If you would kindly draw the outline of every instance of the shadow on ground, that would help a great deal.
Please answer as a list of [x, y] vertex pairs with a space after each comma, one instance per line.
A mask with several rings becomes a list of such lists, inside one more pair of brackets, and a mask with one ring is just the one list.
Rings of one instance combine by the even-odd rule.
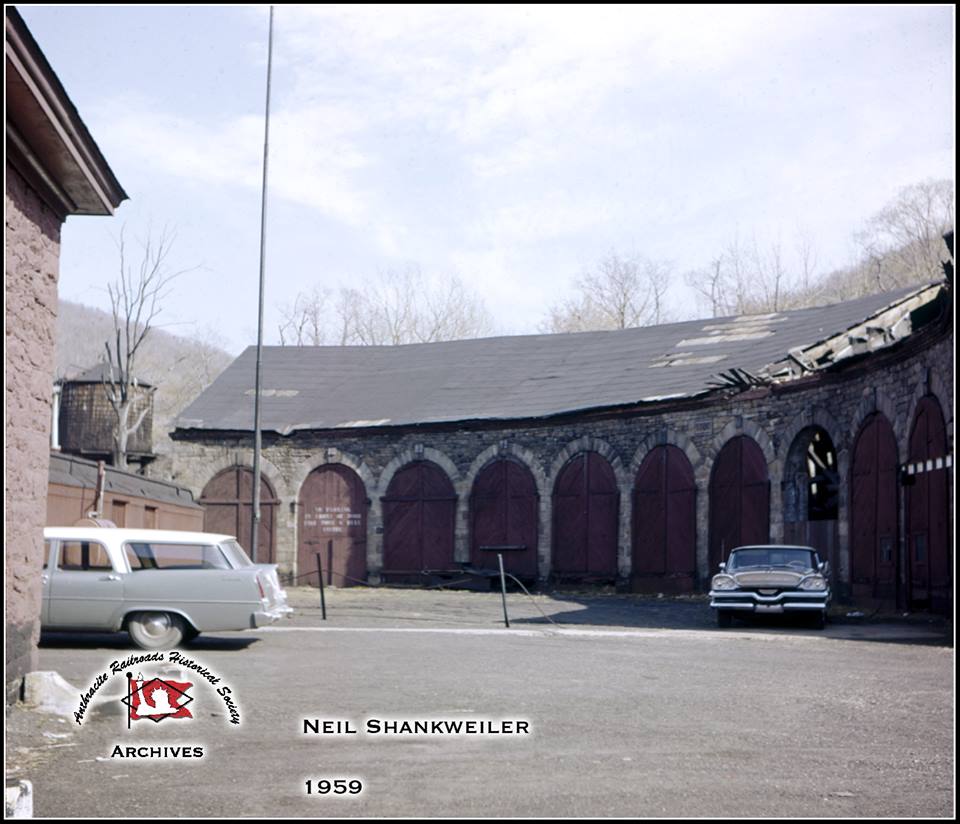
[[549, 619], [543, 616], [511, 618], [511, 625], [546, 625], [618, 628], [711, 630], [724, 633], [749, 631], [792, 632], [850, 640], [942, 646], [953, 646], [953, 623], [942, 616], [923, 613], [849, 616], [846, 608], [840, 607], [833, 611], [825, 631], [814, 628], [808, 615], [797, 614], [737, 616], [731, 629], [717, 628], [715, 613], [709, 608], [706, 598], [686, 597], [678, 598], [629, 595], [610, 595], [596, 596], [550, 592]]
[[[65, 648], [86, 649], [128, 649], [145, 652], [134, 644], [127, 633], [99, 633], [59, 632], [43, 631], [40, 636], [39, 647], [61, 649]], [[188, 647], [193, 650], [228, 651], [245, 649], [259, 640], [255, 637], [229, 638], [201, 635], [191, 641], [183, 643], [179, 647]]]

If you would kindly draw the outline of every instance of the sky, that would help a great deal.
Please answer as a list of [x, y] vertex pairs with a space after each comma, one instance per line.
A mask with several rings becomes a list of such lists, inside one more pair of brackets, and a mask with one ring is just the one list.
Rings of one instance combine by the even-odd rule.
[[[266, 252], [265, 343], [278, 343], [279, 308], [313, 287], [353, 286], [378, 273], [417, 267], [431, 280], [457, 275], [487, 304], [500, 334], [536, 333], [550, 305], [573, 295], [575, 279], [611, 252], [669, 261], [674, 274], [668, 299], [677, 320], [696, 316], [682, 273], [704, 266], [735, 237], [791, 247], [800, 236], [812, 239], [823, 273], [854, 262], [853, 233], [904, 186], [929, 178], [955, 177], [954, 6], [281, 6], [275, 9]], [[113, 217], [69, 217], [62, 235], [60, 297], [109, 309], [106, 283], [117, 276], [120, 228], [129, 240], [172, 231], [171, 267], [186, 270], [165, 302], [160, 324], [174, 334], [212, 337], [233, 354], [256, 342], [262, 160], [269, 13], [267, 6], [17, 6], [129, 197]]]

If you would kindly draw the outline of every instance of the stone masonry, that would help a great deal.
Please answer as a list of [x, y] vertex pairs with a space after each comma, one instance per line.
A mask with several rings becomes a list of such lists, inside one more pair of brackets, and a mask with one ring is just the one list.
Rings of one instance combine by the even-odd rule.
[[6, 442], [5, 446], [6, 592], [6, 670], [11, 683], [10, 674], [21, 674], [36, 668], [36, 644], [39, 637], [40, 587], [48, 475], [51, 416], [51, 389], [54, 372], [54, 331], [57, 308], [57, 289], [61, 219], [45, 205], [8, 162], [5, 210], [5, 305]]
[[[582, 450], [595, 450], [611, 461], [620, 490], [619, 573], [624, 582], [630, 575], [632, 490], [637, 471], [648, 450], [660, 444], [675, 444], [687, 454], [697, 481], [697, 565], [701, 588], [715, 570], [708, 569], [709, 483], [713, 463], [724, 443], [740, 433], [754, 438], [766, 457], [771, 489], [771, 541], [784, 539], [782, 488], [786, 457], [795, 438], [807, 427], [819, 424], [830, 436], [837, 451], [841, 483], [839, 509], [840, 568], [834, 572], [842, 593], [850, 575], [848, 542], [850, 458], [859, 426], [873, 411], [881, 411], [894, 426], [901, 464], [905, 459], [914, 410], [921, 397], [932, 395], [940, 404], [947, 426], [950, 452], [953, 444], [952, 334], [923, 347], [913, 341], [893, 352], [880, 352], [842, 370], [697, 405], [688, 403], [650, 413], [639, 411], [469, 427], [435, 426], [372, 429], [364, 431], [299, 431], [285, 437], [265, 431], [261, 466], [281, 502], [277, 518], [276, 557], [282, 572], [296, 572], [299, 488], [313, 468], [338, 462], [354, 469], [364, 482], [369, 502], [367, 536], [368, 570], [373, 581], [382, 567], [383, 547], [381, 499], [396, 471], [416, 458], [433, 461], [449, 475], [458, 495], [454, 560], [469, 560], [469, 497], [475, 477], [492, 458], [507, 454], [527, 465], [536, 480], [540, 502], [538, 561], [541, 578], [549, 575], [551, 554], [551, 496], [556, 477], [568, 459]], [[189, 487], [198, 498], [207, 482], [223, 469], [237, 465], [252, 466], [252, 437], [230, 433], [176, 433], [170, 480]]]

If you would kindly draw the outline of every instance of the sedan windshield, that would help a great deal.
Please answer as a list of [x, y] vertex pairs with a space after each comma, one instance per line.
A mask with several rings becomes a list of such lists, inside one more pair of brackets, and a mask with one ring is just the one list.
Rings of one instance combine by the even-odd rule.
[[732, 551], [727, 568], [740, 570], [751, 567], [787, 567], [800, 570], [815, 569], [815, 554], [810, 550], [799, 548], [765, 547], [757, 547]]

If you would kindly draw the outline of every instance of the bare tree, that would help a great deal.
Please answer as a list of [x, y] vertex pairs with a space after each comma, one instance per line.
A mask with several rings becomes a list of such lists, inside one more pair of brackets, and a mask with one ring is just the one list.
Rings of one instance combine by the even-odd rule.
[[455, 277], [436, 282], [428, 280], [416, 265], [401, 271], [387, 271], [357, 287], [341, 287], [335, 297], [330, 290], [314, 287], [311, 291], [299, 294], [292, 304], [282, 308], [279, 329], [281, 345], [392, 345], [473, 338], [492, 333], [494, 326], [492, 319], [482, 300]]
[[816, 272], [818, 260], [818, 255], [815, 242], [809, 230], [802, 226], [798, 231], [795, 243], [795, 249], [799, 266], [799, 274], [800, 282], [799, 287], [802, 292], [809, 292], [813, 286], [817, 276]]
[[729, 286], [724, 257], [722, 255], [715, 258], [704, 268], [687, 272], [685, 276], [685, 281], [697, 294], [699, 303], [704, 304], [711, 317], [716, 318], [728, 313], [728, 294]]
[[168, 296], [171, 282], [186, 270], [171, 270], [168, 259], [175, 236], [165, 228], [155, 239], [151, 232], [141, 243], [137, 263], [130, 262], [126, 233], [123, 226], [118, 242], [120, 273], [116, 281], [109, 283], [107, 288], [111, 303], [113, 324], [112, 339], [105, 342], [107, 365], [103, 381], [107, 397], [116, 416], [114, 436], [113, 464], [122, 470], [128, 467], [128, 444], [130, 438], [141, 426], [150, 408], [135, 390], [138, 384], [137, 367], [141, 348], [161, 310], [163, 300]]
[[281, 345], [308, 346], [318, 346], [329, 342], [330, 332], [332, 293], [315, 285], [310, 291], [298, 293], [292, 304], [280, 307], [281, 319], [278, 329]]
[[855, 238], [861, 249], [860, 277], [876, 291], [893, 289], [914, 283], [941, 278], [942, 235], [954, 224], [954, 181], [943, 179], [927, 179], [901, 189], [895, 197], [866, 221], [864, 228]]
[[588, 270], [576, 281], [578, 296], [550, 307], [542, 329], [549, 332], [571, 332], [607, 329], [619, 329], [663, 323], [667, 318], [666, 298], [671, 270], [670, 263], [652, 260], [639, 256], [625, 258], [612, 251], [596, 265], [592, 271]]

